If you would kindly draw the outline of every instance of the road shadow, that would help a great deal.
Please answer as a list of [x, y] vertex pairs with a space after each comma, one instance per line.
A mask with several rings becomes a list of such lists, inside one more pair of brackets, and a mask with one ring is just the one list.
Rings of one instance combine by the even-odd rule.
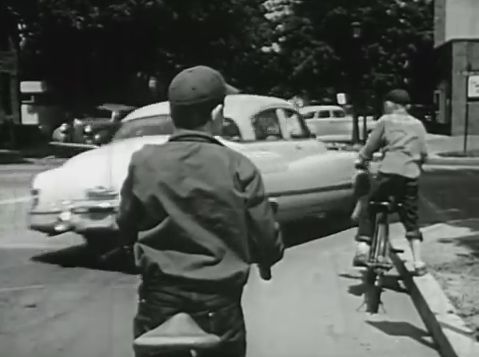
[[[133, 257], [126, 257], [121, 254], [114, 254], [105, 261], [98, 259], [98, 254], [90, 249], [87, 245], [82, 244], [40, 254], [31, 258], [34, 261], [48, 264], [52, 264], [67, 268], [79, 267], [97, 270], [121, 272], [128, 274], [137, 274], [133, 261]], [[298, 245], [345, 230], [352, 226], [348, 217], [335, 216], [334, 218], [324, 219], [307, 219], [287, 225], [283, 227], [283, 236], [285, 243], [288, 248]]]
[[432, 342], [428, 341], [427, 338], [430, 337], [430, 334], [424, 330], [417, 327], [407, 322], [381, 321], [367, 321], [368, 324], [374, 327], [390, 336], [404, 337], [402, 336], [408, 337], [432, 349], [436, 350], [437, 346]]
[[292, 247], [310, 242], [316, 239], [322, 238], [348, 229], [354, 226], [349, 217], [345, 214], [342, 215], [338, 214], [324, 218], [308, 218], [282, 226], [283, 232], [283, 238], [287, 247]]
[[37, 255], [31, 258], [32, 261], [49, 264], [57, 265], [66, 268], [78, 268], [78, 267], [96, 270], [119, 272], [132, 275], [138, 274], [133, 263], [133, 257], [127, 256], [120, 252], [111, 256], [107, 259], [100, 259], [99, 253], [93, 251], [86, 245], [77, 245], [66, 248]]
[[[362, 270], [356, 274], [346, 273], [342, 273], [338, 275], [340, 278], [354, 280], [358, 281], [360, 283], [348, 286], [348, 293], [357, 296], [361, 296], [366, 293], [367, 289], [367, 285], [365, 282], [365, 277], [366, 271]], [[383, 277], [383, 289], [401, 293], [409, 294], [408, 290], [403, 287], [400, 283], [403, 279], [398, 275], [388, 274]]]

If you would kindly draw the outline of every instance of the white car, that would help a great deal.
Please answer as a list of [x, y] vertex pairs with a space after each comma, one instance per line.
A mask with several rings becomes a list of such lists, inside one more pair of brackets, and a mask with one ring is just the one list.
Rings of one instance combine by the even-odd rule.
[[[300, 112], [305, 120], [310, 131], [316, 134], [319, 139], [326, 141], [348, 141], [352, 138], [353, 122], [353, 118], [351, 115], [347, 115], [345, 111], [341, 106], [331, 105], [319, 105], [315, 106], [306, 106], [301, 108]], [[367, 132], [370, 132], [374, 127], [376, 123], [372, 116], [366, 116], [366, 124]], [[364, 138], [363, 131], [364, 126], [363, 117], [359, 117], [359, 137]]]
[[[323, 143], [312, 136], [302, 118], [293, 105], [282, 99], [260, 96], [239, 94], [226, 97], [224, 134], [219, 140], [229, 147], [246, 155], [260, 168], [269, 197], [275, 197], [279, 204], [279, 222], [287, 222], [310, 216], [323, 216], [329, 213], [352, 209], [352, 187], [351, 180], [354, 174], [354, 164], [355, 154], [351, 152], [328, 151]], [[33, 204], [29, 216], [29, 225], [31, 229], [54, 235], [69, 231], [81, 234], [90, 242], [94, 239], [101, 239], [101, 233], [117, 231], [115, 219], [120, 197], [119, 192], [127, 173], [128, 164], [133, 153], [146, 144], [161, 144], [166, 142], [173, 129], [168, 101], [138, 108], [123, 119], [118, 130], [109, 144], [86, 151], [70, 159], [60, 167], [37, 174], [32, 183]]]

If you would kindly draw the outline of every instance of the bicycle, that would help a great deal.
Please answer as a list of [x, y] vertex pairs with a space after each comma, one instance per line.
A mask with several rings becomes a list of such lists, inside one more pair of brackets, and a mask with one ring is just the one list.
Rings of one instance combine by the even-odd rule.
[[[395, 202], [394, 198], [390, 196], [389, 200], [383, 201], [379, 201], [369, 200], [369, 207], [374, 213], [374, 226], [371, 246], [366, 264], [365, 282], [366, 288], [366, 304], [369, 313], [377, 313], [381, 304], [382, 306], [381, 296], [384, 284], [384, 277], [393, 267], [391, 259], [388, 259], [391, 253], [400, 253], [404, 251], [393, 248], [390, 243], [389, 234], [389, 216], [402, 207], [401, 202]], [[365, 175], [369, 175], [368, 167], [363, 163], [356, 163], [356, 168], [364, 171], [356, 177], [357, 182], [364, 185], [366, 183], [370, 189], [370, 184], [365, 179]]]

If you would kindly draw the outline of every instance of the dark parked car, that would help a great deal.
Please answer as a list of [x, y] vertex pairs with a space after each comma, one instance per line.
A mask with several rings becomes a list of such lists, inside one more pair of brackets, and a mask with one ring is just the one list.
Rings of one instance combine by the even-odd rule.
[[107, 143], [111, 138], [119, 122], [129, 113], [136, 108], [135, 107], [119, 104], [103, 104], [86, 114], [73, 118], [73, 120], [64, 123], [54, 130], [52, 136], [52, 140], [57, 142], [100, 145]]

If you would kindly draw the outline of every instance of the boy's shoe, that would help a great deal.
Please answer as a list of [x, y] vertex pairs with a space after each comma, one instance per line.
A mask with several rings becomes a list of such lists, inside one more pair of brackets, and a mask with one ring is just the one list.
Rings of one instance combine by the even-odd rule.
[[427, 267], [425, 263], [423, 262], [419, 262], [415, 263], [415, 272], [414, 270], [415, 276], [421, 277], [428, 273]]
[[370, 247], [367, 243], [363, 242], [358, 242], [356, 247], [356, 251], [355, 255], [353, 259], [353, 266], [356, 267], [367, 267], [368, 258], [369, 258]]

